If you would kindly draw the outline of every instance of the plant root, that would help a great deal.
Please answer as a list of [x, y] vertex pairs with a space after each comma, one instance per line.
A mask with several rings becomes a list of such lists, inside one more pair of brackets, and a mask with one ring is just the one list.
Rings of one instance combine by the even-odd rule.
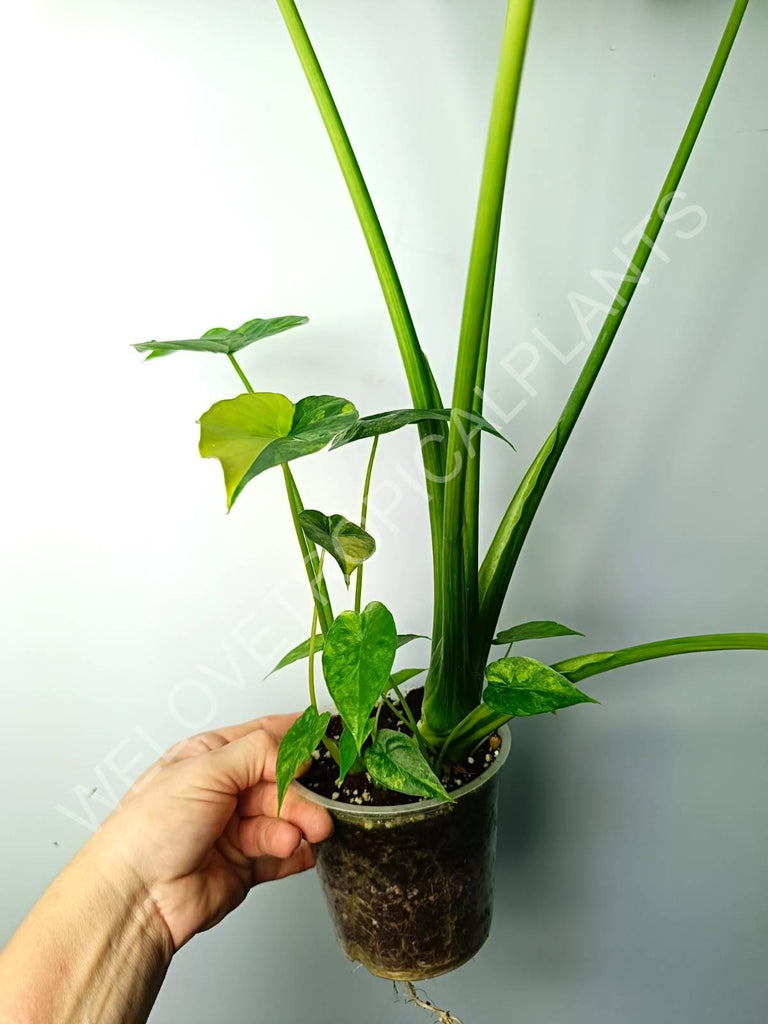
[[455, 1017], [448, 1011], [439, 1008], [426, 998], [421, 998], [418, 994], [412, 982], [406, 981], [404, 985], [407, 996], [407, 1001], [411, 1002], [415, 1005], [432, 1013], [439, 1024], [462, 1024], [459, 1018]]

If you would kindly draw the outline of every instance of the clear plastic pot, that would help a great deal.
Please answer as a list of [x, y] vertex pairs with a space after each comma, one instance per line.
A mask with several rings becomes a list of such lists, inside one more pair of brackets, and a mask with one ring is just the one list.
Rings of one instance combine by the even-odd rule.
[[296, 783], [304, 797], [327, 808], [334, 819], [334, 835], [315, 848], [317, 869], [340, 945], [349, 959], [362, 963], [373, 975], [395, 980], [425, 980], [454, 969], [472, 958], [483, 945], [490, 931], [493, 907], [498, 791], [498, 773], [509, 752], [509, 729], [500, 729], [501, 743], [498, 756], [483, 774], [455, 792], [453, 805], [435, 799], [387, 807], [342, 804], [325, 798]]

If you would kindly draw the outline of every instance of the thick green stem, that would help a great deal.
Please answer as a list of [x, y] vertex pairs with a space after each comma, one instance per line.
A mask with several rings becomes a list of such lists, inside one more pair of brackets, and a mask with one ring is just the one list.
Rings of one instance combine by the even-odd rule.
[[[467, 465], [464, 504], [463, 554], [466, 580], [468, 613], [470, 622], [475, 621], [479, 603], [478, 588], [480, 491], [480, 477], [482, 430], [473, 431], [470, 423], [467, 442]], [[485, 313], [482, 330], [472, 410], [475, 415], [482, 415], [491, 321], [499, 236], [498, 230], [493, 247], [493, 258], [489, 277]]]
[[485, 705], [480, 705], [471, 712], [451, 733], [441, 753], [441, 758], [448, 761], [460, 762], [486, 738], [510, 720], [514, 716], [505, 715], [494, 711]]
[[[367, 512], [372, 473], [380, 435], [376, 435], [373, 440], [368, 462], [364, 481], [360, 523], [361, 529], [365, 530], [367, 522]], [[362, 592], [364, 563], [361, 562], [357, 568], [355, 591], [355, 611], [360, 612], [362, 600]]]
[[[472, 668], [472, 635], [477, 603], [477, 511], [475, 495], [479, 484], [479, 444], [475, 451], [467, 440], [464, 418], [476, 408], [478, 381], [482, 391], [499, 232], [512, 132], [533, 5], [533, 0], [509, 0], [490, 120], [466, 289], [458, 351], [446, 461], [446, 479], [442, 545], [444, 560], [439, 629], [435, 636], [432, 664], [425, 686], [423, 719], [434, 734], [447, 734], [479, 700], [482, 678]], [[467, 504], [467, 475], [471, 476], [469, 499]], [[474, 520], [467, 525], [467, 514]]]
[[[420, 345], [398, 275], [380, 223], [346, 130], [294, 0], [276, 0], [322, 118], [346, 183], [374, 264], [393, 327], [407, 379], [414, 408], [442, 408], [443, 404], [427, 358]], [[443, 561], [441, 556], [446, 425], [439, 422], [419, 424], [419, 429], [425, 473], [431, 531], [435, 601], [435, 623], [438, 619]]]
[[684, 134], [639, 243], [612, 306], [555, 428], [536, 457], [513, 498], [495, 535], [480, 571], [480, 611], [477, 638], [476, 664], [484, 663], [504, 598], [522, 547], [542, 498], [619, 329], [655, 244], [710, 106], [748, 4], [748, 0], [736, 0], [712, 64]]

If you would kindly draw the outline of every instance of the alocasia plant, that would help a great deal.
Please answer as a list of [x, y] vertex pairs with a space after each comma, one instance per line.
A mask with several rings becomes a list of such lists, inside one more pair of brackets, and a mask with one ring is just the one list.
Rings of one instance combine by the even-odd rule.
[[[292, 777], [321, 742], [338, 763], [340, 779], [356, 765], [365, 766], [375, 783], [405, 794], [450, 799], [438, 776], [444, 763], [460, 759], [506, 721], [595, 701], [575, 685], [593, 675], [654, 658], [694, 652], [768, 648], [768, 633], [745, 633], [690, 636], [575, 657], [550, 666], [512, 651], [512, 646], [528, 639], [582, 634], [552, 621], [533, 621], [496, 631], [502, 604], [528, 531], [636, 290], [679, 185], [749, 2], [736, 0], [694, 110], [608, 314], [559, 419], [514, 492], [487, 551], [480, 557], [478, 533], [482, 433], [500, 436], [482, 413], [500, 226], [508, 162], [533, 0], [508, 0], [480, 190], [450, 406], [445, 405], [419, 340], [385, 237], [349, 139], [294, 0], [277, 1], [336, 154], [378, 275], [409, 385], [413, 407], [360, 417], [353, 402], [334, 396], [305, 396], [294, 403], [282, 394], [254, 393], [236, 356], [253, 343], [307, 322], [302, 316], [250, 321], [235, 330], [213, 328], [198, 339], [137, 344], [151, 358], [183, 350], [226, 355], [246, 392], [216, 403], [200, 417], [200, 454], [221, 461], [229, 508], [247, 485], [265, 470], [280, 466], [314, 604], [309, 637], [285, 655], [276, 668], [308, 658], [310, 705], [285, 736], [278, 759], [278, 781], [281, 800]], [[396, 649], [416, 637], [398, 634], [392, 612], [375, 600], [362, 607], [363, 564], [376, 550], [366, 526], [368, 496], [380, 436], [412, 424], [418, 429], [425, 471], [432, 546], [434, 608], [429, 666], [392, 672]], [[290, 463], [327, 447], [334, 449], [371, 439], [359, 523], [338, 513], [304, 508]], [[334, 616], [325, 576], [326, 553], [336, 562], [348, 587], [355, 576], [352, 607]], [[319, 653], [326, 685], [344, 724], [338, 740], [327, 735], [330, 714], [318, 710], [314, 674]], [[398, 687], [423, 671], [427, 672], [421, 718], [416, 722]], [[400, 718], [403, 731], [377, 727], [384, 704]], [[492, 645], [507, 645], [506, 656], [488, 663]]]

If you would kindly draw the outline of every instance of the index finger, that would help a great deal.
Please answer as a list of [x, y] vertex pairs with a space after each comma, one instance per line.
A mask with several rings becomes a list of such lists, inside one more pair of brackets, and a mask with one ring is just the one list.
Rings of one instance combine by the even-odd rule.
[[264, 716], [247, 722], [224, 727], [212, 730], [227, 742], [231, 742], [258, 729], [268, 733], [273, 739], [279, 743], [287, 731], [299, 716], [298, 712], [288, 714]]

